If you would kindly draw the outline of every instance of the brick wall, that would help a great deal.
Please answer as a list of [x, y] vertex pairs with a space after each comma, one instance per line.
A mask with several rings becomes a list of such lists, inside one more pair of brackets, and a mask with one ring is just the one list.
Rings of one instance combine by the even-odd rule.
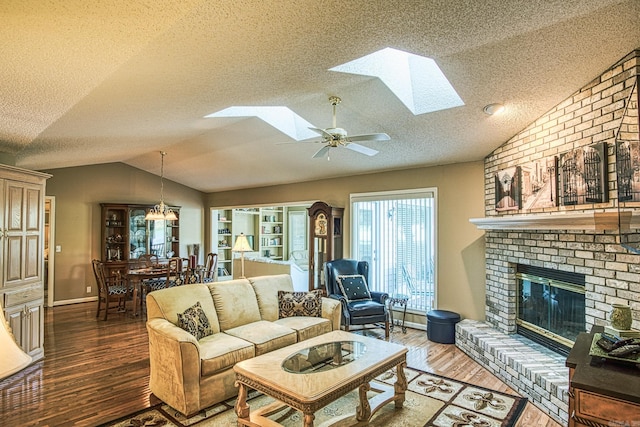
[[[534, 404], [564, 426], [568, 418], [568, 371], [564, 364], [564, 358], [516, 334], [516, 264], [524, 264], [585, 274], [586, 327], [606, 324], [612, 303], [625, 303], [632, 307], [634, 329], [640, 329], [640, 256], [622, 247], [618, 230], [595, 231], [575, 229], [517, 230], [505, 228], [486, 230], [486, 323], [465, 320], [456, 325], [456, 345], [520, 393], [529, 397]], [[640, 137], [639, 130], [637, 96], [633, 105], [629, 100], [640, 72], [640, 50], [635, 50], [594, 80], [562, 102], [485, 158], [485, 217], [503, 217], [509, 215], [553, 216], [562, 213], [597, 212], [618, 212], [615, 142], [618, 129], [637, 141]], [[608, 169], [607, 202], [498, 212], [496, 208], [495, 172], [565, 153], [595, 143], [606, 143]], [[627, 241], [640, 241], [640, 235], [635, 232]]]
[[[485, 216], [508, 215], [551, 215], [558, 212], [617, 211], [617, 185], [615, 169], [615, 139], [624, 115], [630, 113], [625, 108], [640, 71], [640, 49], [632, 52], [598, 77], [569, 97], [493, 152], [485, 160]], [[515, 333], [516, 302], [515, 265], [519, 263], [581, 273], [586, 275], [586, 322], [588, 330], [594, 324], [605, 324], [612, 303], [623, 303], [631, 305], [634, 319], [632, 327], [640, 329], [640, 255], [633, 254], [619, 245], [618, 232], [614, 230], [597, 232], [574, 230], [486, 230], [486, 322], [504, 333]], [[504, 212], [496, 212], [494, 177], [497, 171], [553, 156], [599, 142], [607, 143], [609, 202], [585, 205], [563, 206]], [[627, 123], [625, 131], [630, 131]]]

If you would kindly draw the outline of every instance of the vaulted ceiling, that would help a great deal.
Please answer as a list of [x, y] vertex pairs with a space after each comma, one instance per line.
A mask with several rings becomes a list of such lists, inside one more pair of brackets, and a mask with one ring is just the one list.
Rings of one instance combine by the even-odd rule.
[[[40, 170], [119, 161], [154, 174], [160, 174], [160, 151], [166, 151], [165, 174], [167, 178], [204, 192], [296, 182], [386, 170], [479, 160], [628, 53], [640, 46], [640, 0], [495, 0], [473, 1], [441, 0], [147, 0], [86, 1], [82, 0], [3, 0], [0, 5], [0, 151], [15, 159], [16, 166]], [[431, 113], [414, 115], [379, 78], [334, 72], [329, 69], [387, 47], [434, 59], [458, 93], [465, 105]], [[335, 149], [330, 160], [311, 158], [320, 146], [298, 142], [257, 117], [203, 118], [231, 106], [285, 106], [317, 127], [331, 127], [330, 95], [341, 96], [337, 123], [351, 134], [386, 132], [392, 141], [361, 144], [381, 151], [372, 157], [344, 149]], [[503, 102], [507, 109], [501, 116], [487, 116], [482, 110], [485, 104]]]

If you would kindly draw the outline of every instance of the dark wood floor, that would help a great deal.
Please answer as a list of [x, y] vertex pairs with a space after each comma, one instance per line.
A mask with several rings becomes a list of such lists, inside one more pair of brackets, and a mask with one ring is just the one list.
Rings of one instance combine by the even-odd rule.
[[[0, 426], [94, 426], [150, 406], [155, 401], [148, 388], [149, 364], [147, 335], [143, 317], [134, 318], [129, 314], [111, 314], [106, 322], [95, 318], [95, 303], [84, 303], [47, 309], [45, 321], [45, 359], [0, 382], [1, 397]], [[424, 331], [410, 330], [405, 335], [397, 329], [391, 335], [391, 340], [408, 346], [408, 366], [448, 376], [474, 384], [513, 393], [511, 389], [454, 346], [429, 342]], [[530, 403], [516, 426], [538, 426], [556, 427], [560, 426]]]

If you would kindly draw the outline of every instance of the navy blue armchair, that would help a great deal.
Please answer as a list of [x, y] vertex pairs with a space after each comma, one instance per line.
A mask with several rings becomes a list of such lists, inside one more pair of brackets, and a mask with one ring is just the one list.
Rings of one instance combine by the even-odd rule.
[[[374, 325], [374, 327], [385, 327], [385, 338], [389, 338], [389, 317], [386, 302], [388, 298], [388, 293], [370, 291], [368, 287], [369, 266], [368, 262], [348, 259], [337, 259], [325, 263], [325, 277], [328, 297], [339, 300], [342, 306], [342, 323], [348, 332], [349, 327], [355, 325], [361, 326], [368, 325]], [[360, 274], [364, 278], [364, 282], [359, 278]]]

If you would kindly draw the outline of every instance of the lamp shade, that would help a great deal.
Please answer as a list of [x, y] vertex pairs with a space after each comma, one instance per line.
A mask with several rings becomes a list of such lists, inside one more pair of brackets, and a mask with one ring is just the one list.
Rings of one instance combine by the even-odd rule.
[[237, 238], [234, 245], [232, 249], [232, 251], [237, 252], [248, 252], [253, 251], [253, 248], [250, 246], [248, 241], [246, 237], [242, 232]]

